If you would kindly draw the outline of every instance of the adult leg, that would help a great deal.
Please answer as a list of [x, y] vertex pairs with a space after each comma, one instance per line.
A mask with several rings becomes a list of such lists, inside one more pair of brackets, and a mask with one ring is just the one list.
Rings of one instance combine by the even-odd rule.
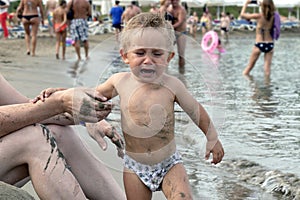
[[89, 47], [89, 43], [87, 39], [84, 43], [85, 56], [87, 60], [88, 59]]
[[164, 178], [162, 185], [162, 190], [168, 200], [169, 199], [175, 200], [177, 199], [184, 200], [182, 199], [189, 200], [193, 199], [188, 177], [188, 176], [184, 167], [183, 164], [179, 163], [181, 164], [177, 164], [171, 168]]
[[77, 54], [78, 61], [81, 60], [80, 47], [80, 40], [76, 40], [74, 45], [76, 54]]
[[20, 130], [5, 136], [1, 138], [0, 152], [0, 179], [8, 183], [13, 184], [17, 183], [30, 175], [35, 190], [41, 199], [85, 199], [84, 194], [77, 181], [73, 175], [66, 167], [65, 161], [62, 157], [57, 148], [54, 139], [48, 129], [43, 128], [39, 125], [29, 126]]
[[195, 24], [192, 28], [193, 30], [193, 38], [196, 39], [197, 27]]
[[124, 193], [108, 169], [104, 165], [92, 152], [81, 139], [77, 133], [73, 129], [69, 127], [49, 126], [57, 142], [59, 148], [65, 157], [68, 164], [71, 168], [72, 173], [74, 174], [83, 190], [88, 198], [93, 199], [107, 199], [114, 200], [125, 199], [125, 195]]
[[35, 56], [35, 53], [37, 41], [37, 35], [40, 21], [38, 17], [35, 17], [30, 20], [31, 26], [31, 33], [32, 41], [31, 39], [32, 47], [32, 56]]
[[147, 188], [135, 173], [125, 168], [124, 167], [123, 177], [124, 185], [126, 193], [127, 200], [135, 200], [139, 199], [146, 200], [151, 200], [152, 196], [152, 192]]
[[23, 18], [22, 21], [24, 27], [25, 33], [25, 40], [26, 46], [27, 52], [26, 50], [28, 56], [29, 54], [30, 56], [30, 36], [31, 38], [30, 33], [30, 22], [26, 19]]
[[5, 13], [0, 14], [1, 27], [2, 27], [4, 34], [4, 38], [7, 39], [9, 35], [6, 22], [7, 18], [7, 12], [3, 12]]
[[227, 42], [229, 39], [229, 27], [228, 29], [225, 33], [226, 39]]
[[202, 31], [202, 35], [204, 36], [206, 32], [206, 29], [203, 25], [201, 29]]
[[177, 39], [177, 47], [179, 59], [179, 69], [180, 73], [182, 70], [182, 72], [184, 71], [185, 63], [185, 57], [184, 59], [185, 55], [186, 41], [186, 35], [182, 33], [177, 37], [176, 41]]
[[273, 51], [274, 53], [273, 49], [271, 52], [265, 53], [264, 58], [264, 71], [266, 76], [270, 76], [271, 70], [271, 66], [273, 55]]
[[250, 72], [255, 65], [256, 62], [260, 55], [260, 50], [256, 47], [254, 46], [252, 50], [252, 51], [248, 65], [244, 70], [243, 73], [243, 75], [249, 75]]
[[62, 59], [65, 60], [66, 45], [66, 41], [67, 31], [65, 31], [67, 30], [63, 31], [61, 35], [62, 49]]

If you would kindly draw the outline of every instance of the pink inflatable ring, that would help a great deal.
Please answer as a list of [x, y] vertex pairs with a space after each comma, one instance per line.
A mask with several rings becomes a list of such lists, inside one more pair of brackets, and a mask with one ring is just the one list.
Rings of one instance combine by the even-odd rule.
[[201, 44], [202, 49], [206, 52], [212, 53], [217, 47], [219, 42], [218, 35], [215, 31], [210, 31], [208, 32], [203, 36]]

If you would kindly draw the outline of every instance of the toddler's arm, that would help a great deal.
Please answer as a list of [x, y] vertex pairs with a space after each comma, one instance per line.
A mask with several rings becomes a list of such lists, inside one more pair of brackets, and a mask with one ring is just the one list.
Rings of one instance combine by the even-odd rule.
[[220, 162], [221, 162], [222, 159], [224, 155], [224, 150], [220, 141], [218, 138], [218, 134], [208, 114], [202, 105], [199, 103], [197, 101], [188, 91], [183, 84], [179, 80], [174, 82], [175, 87], [172, 87], [174, 90], [176, 98], [175, 100], [190, 117], [193, 121], [202, 131], [205, 135], [207, 139], [206, 151], [205, 156], [206, 159], [209, 159], [211, 153], [213, 154], [213, 158], [212, 163], [216, 164]]

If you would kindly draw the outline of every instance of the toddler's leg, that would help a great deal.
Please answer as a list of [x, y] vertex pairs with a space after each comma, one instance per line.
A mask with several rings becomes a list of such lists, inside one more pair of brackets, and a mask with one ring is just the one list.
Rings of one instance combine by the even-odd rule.
[[177, 199], [184, 200], [182, 199], [189, 200], [193, 199], [188, 177], [188, 176], [184, 167], [183, 164], [179, 163], [181, 164], [177, 164], [171, 168], [164, 178], [162, 185], [162, 190], [168, 200], [169, 199], [175, 200]]
[[152, 196], [152, 192], [146, 187], [135, 173], [125, 168], [124, 169], [123, 176], [124, 184], [127, 200], [135, 200], [140, 199], [147, 200], [151, 200]]

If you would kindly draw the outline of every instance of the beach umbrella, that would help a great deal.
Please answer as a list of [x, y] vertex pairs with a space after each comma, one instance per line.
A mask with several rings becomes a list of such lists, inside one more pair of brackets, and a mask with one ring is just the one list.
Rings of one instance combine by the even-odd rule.
[[[159, 0], [134, 0], [139, 3], [137, 4], [140, 6], [148, 6], [154, 3], [159, 3]], [[127, 6], [131, 4], [132, 0], [120, 0], [120, 4], [118, 5], [123, 6]]]
[[182, 3], [186, 3], [189, 8], [202, 7], [205, 5], [206, 1], [207, 0], [181, 0]]

